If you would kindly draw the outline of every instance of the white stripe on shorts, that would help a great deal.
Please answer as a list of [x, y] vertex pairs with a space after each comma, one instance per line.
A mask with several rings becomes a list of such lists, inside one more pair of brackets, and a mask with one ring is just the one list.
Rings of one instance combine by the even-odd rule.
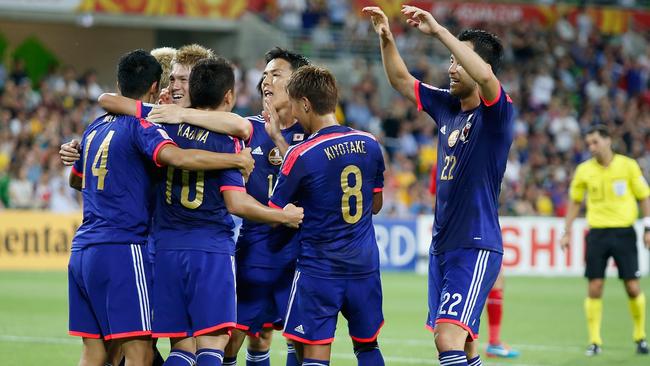
[[138, 251], [140, 268], [142, 277], [141, 278], [143, 288], [145, 311], [145, 318], [147, 322], [147, 330], [151, 330], [151, 316], [150, 301], [149, 297], [147, 280], [146, 273], [144, 269], [144, 260], [142, 252], [143, 245], [138, 245], [137, 247]]
[[141, 257], [138, 256], [138, 246], [135, 244], [131, 244], [132, 257], [134, 269], [135, 281], [138, 294], [139, 305], [140, 309], [141, 321], [142, 330], [150, 330], [147, 313], [148, 311], [148, 305], [145, 301], [145, 293], [142, 291], [146, 291], [146, 283], [142, 280], [143, 272], [141, 269], [142, 264], [141, 261]]
[[487, 260], [489, 256], [489, 252], [485, 250], [480, 250], [476, 261], [471, 283], [467, 294], [466, 295], [462, 313], [461, 312], [460, 322], [467, 325], [473, 312], [476, 301], [480, 293], [482, 281], [487, 267]]
[[288, 321], [294, 300], [297, 287], [297, 283], [299, 279], [300, 275], [300, 271], [296, 270], [291, 288], [289, 301], [286, 316], [284, 320], [284, 327], [283, 332], [286, 332], [286, 326], [287, 328]]

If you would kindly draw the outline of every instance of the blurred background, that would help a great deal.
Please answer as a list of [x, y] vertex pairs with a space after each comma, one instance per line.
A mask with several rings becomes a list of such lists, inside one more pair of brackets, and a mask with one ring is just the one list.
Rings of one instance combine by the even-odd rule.
[[[568, 185], [577, 164], [590, 157], [581, 135], [589, 126], [599, 123], [608, 125], [613, 134], [614, 150], [638, 160], [646, 178], [650, 177], [650, 0], [553, 1], [503, 1], [275, 0], [0, 0], [0, 269], [66, 269], [71, 237], [80, 221], [81, 196], [67, 186], [69, 170], [61, 165], [58, 154], [60, 144], [81, 136], [86, 125], [103, 112], [96, 99], [103, 92], [115, 92], [115, 70], [118, 57], [129, 50], [200, 43], [237, 64], [237, 114], [254, 115], [261, 112], [261, 100], [255, 89], [264, 68], [263, 54], [275, 45], [304, 54], [314, 63], [330, 68], [336, 74], [341, 91], [338, 114], [341, 123], [375, 134], [386, 149], [387, 165], [384, 208], [375, 223], [383, 269], [410, 272], [426, 269], [433, 210], [429, 190], [431, 171], [436, 161], [437, 130], [431, 118], [391, 89], [383, 72], [377, 36], [359, 10], [366, 5], [380, 5], [389, 16], [397, 44], [413, 76], [442, 89], [448, 86], [449, 52], [438, 43], [407, 27], [398, 11], [405, 2], [428, 10], [454, 34], [467, 27], [483, 28], [499, 35], [506, 49], [504, 66], [498, 77], [516, 105], [515, 134], [499, 199], [505, 250], [504, 264], [507, 274], [579, 277], [582, 273], [584, 221], [577, 222], [572, 253], [561, 253], [558, 245], [567, 204]], [[648, 250], [639, 250], [642, 274], [648, 274]]]

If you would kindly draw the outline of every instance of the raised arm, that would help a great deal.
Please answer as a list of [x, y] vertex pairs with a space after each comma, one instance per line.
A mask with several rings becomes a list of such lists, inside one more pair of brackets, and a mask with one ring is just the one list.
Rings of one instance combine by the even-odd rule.
[[228, 211], [232, 214], [254, 221], [275, 224], [283, 224], [290, 227], [297, 228], [302, 221], [303, 217], [303, 209], [290, 204], [281, 210], [262, 205], [255, 199], [245, 192], [234, 190], [225, 190], [223, 195]]
[[190, 108], [184, 108], [173, 104], [155, 105], [146, 119], [156, 123], [167, 123], [176, 124], [184, 122], [215, 132], [237, 137], [248, 140], [252, 131], [251, 123], [246, 119], [234, 113], [222, 111], [207, 111]]
[[105, 110], [111, 113], [118, 114], [137, 116], [138, 110], [138, 101], [133, 99], [122, 96], [116, 94], [108, 93], [103, 93], [98, 99], [99, 105]]
[[247, 180], [254, 167], [254, 161], [249, 147], [236, 154], [208, 152], [210, 151], [195, 149], [182, 149], [173, 144], [166, 144], [161, 147], [156, 156], [156, 162], [160, 165], [168, 165], [187, 170], [210, 170], [235, 169], [239, 169]]
[[479, 86], [481, 96], [486, 100], [491, 101], [497, 98], [500, 92], [500, 85], [490, 65], [486, 62], [466, 44], [459, 40], [444, 27], [437, 22], [432, 14], [414, 6], [403, 5], [402, 12], [407, 18], [407, 23], [415, 28], [428, 35], [438, 38], [450, 51], [458, 63], [466, 70], [469, 75]]
[[379, 36], [383, 66], [389, 82], [392, 87], [405, 97], [412, 101], [413, 103], [417, 103], [417, 101], [414, 87], [416, 79], [411, 75], [398, 50], [393, 36], [390, 30], [388, 19], [382, 10], [378, 7], [366, 7], [361, 11], [370, 16], [375, 31]]

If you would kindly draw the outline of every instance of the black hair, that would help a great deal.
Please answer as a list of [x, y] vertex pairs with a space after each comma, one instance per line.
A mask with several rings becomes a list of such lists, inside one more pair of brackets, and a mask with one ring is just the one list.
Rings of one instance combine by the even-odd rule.
[[221, 57], [203, 59], [197, 62], [192, 69], [189, 78], [189, 95], [192, 107], [197, 108], [215, 108], [222, 104], [225, 96], [228, 90], [234, 90], [235, 80], [233, 67], [229, 61]]
[[501, 66], [504, 50], [500, 40], [496, 35], [483, 30], [471, 29], [463, 30], [458, 36], [459, 41], [468, 41], [472, 43], [474, 47], [474, 51], [486, 62], [490, 65], [494, 74], [498, 72]]
[[[291, 65], [292, 71], [296, 71], [298, 69], [303, 66], [309, 65], [310, 63], [309, 59], [302, 55], [279, 47], [275, 47], [267, 52], [265, 55], [265, 63], [267, 64], [273, 60], [278, 59], [282, 59], [286, 61]], [[257, 85], [257, 89], [260, 94], [262, 94], [262, 77]]]
[[162, 68], [155, 58], [149, 52], [139, 49], [125, 54], [119, 60], [117, 71], [117, 77], [120, 91], [123, 96], [135, 99], [140, 99], [149, 89], [153, 84], [159, 82], [162, 72]]
[[587, 130], [585, 135], [589, 135], [594, 133], [598, 133], [601, 137], [606, 137], [604, 138], [610, 137], [610, 133], [608, 128], [606, 125], [602, 124], [596, 124], [591, 126], [587, 129]]

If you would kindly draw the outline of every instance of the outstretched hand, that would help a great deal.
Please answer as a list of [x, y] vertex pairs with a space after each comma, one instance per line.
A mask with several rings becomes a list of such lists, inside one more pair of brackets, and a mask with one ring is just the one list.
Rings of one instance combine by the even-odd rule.
[[161, 104], [153, 107], [146, 119], [149, 121], [156, 123], [174, 124], [178, 124], [182, 123], [182, 116], [183, 108], [177, 105], [173, 104]]
[[407, 17], [407, 24], [408, 24], [424, 33], [432, 36], [436, 36], [443, 28], [436, 20], [431, 13], [414, 6], [404, 5], [402, 7], [401, 13]]
[[361, 12], [370, 16], [373, 27], [376, 33], [383, 38], [390, 36], [390, 31], [389, 22], [387, 17], [383, 11], [379, 7], [373, 6], [368, 7], [364, 7]]

